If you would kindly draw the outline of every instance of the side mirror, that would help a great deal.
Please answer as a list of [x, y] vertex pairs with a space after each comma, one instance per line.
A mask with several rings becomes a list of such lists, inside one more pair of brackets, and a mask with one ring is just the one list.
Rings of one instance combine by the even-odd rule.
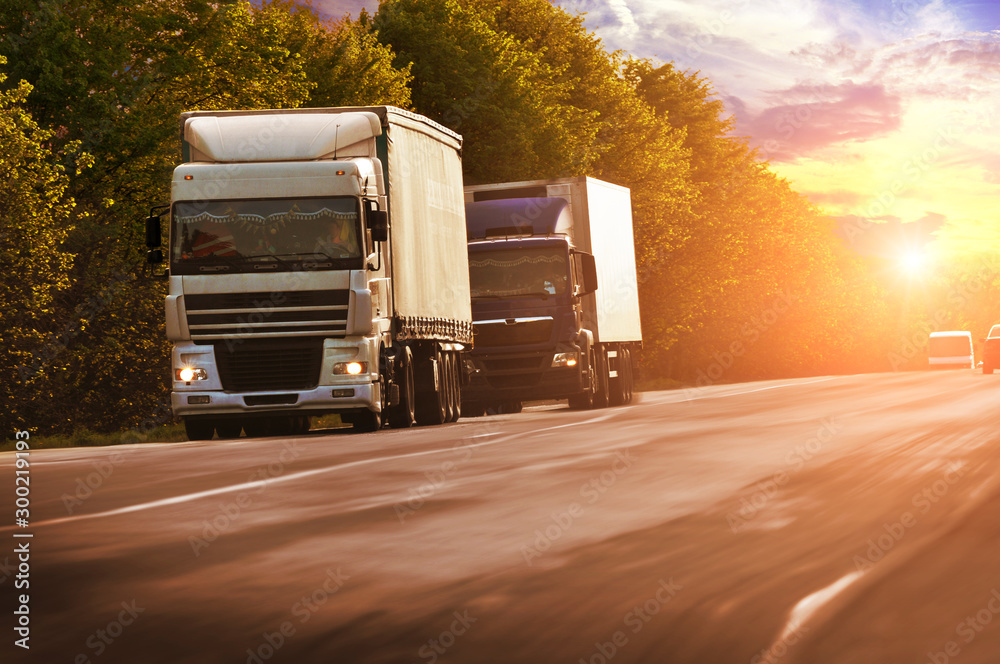
[[367, 215], [367, 226], [371, 233], [372, 240], [375, 242], [383, 242], [388, 240], [388, 212], [383, 210], [370, 210]]
[[146, 241], [146, 245], [149, 249], [153, 249], [161, 247], [161, 238], [162, 232], [160, 218], [159, 216], [148, 216], [145, 225]]
[[583, 291], [581, 294], [587, 294], [592, 293], [598, 289], [598, 278], [595, 258], [592, 254], [580, 252], [579, 254], [581, 262], [583, 282]]
[[147, 264], [154, 265], [161, 264], [163, 261], [163, 255], [162, 250], [158, 249], [152, 249], [147, 252]]

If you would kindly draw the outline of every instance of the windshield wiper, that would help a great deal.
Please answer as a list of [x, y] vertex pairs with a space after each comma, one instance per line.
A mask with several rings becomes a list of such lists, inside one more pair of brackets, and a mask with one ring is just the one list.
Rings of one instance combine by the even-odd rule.
[[[249, 261], [257, 262], [260, 259], [270, 259], [291, 270], [292, 265], [275, 254], [261, 254], [247, 257]], [[285, 254], [286, 257], [292, 255], [288, 254]]]

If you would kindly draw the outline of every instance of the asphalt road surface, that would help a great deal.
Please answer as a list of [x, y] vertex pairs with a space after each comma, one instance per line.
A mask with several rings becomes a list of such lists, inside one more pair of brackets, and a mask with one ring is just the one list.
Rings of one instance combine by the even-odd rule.
[[[0, 454], [0, 521], [3, 633], [0, 660], [43, 662], [243, 662], [698, 663], [983, 663], [1000, 661], [1000, 379], [967, 370], [800, 379], [640, 394], [631, 406], [584, 412], [551, 405], [519, 414], [463, 420], [451, 425], [358, 435], [332, 430], [295, 437], [30, 452], [30, 525], [14, 526], [15, 454]], [[28, 592], [30, 651], [14, 646], [23, 592]], [[20, 572], [16, 548], [28, 542], [28, 591], [13, 589]]]

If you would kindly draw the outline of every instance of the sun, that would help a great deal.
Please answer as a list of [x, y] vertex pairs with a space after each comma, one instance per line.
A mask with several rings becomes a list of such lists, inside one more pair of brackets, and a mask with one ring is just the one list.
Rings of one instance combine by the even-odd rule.
[[928, 260], [926, 255], [922, 251], [912, 250], [902, 254], [900, 258], [900, 262], [903, 269], [909, 276], [913, 277], [922, 276], [926, 271], [928, 267]]

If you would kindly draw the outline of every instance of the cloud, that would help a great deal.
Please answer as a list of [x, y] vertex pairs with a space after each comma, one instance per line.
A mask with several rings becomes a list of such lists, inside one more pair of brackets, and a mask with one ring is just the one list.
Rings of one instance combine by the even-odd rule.
[[779, 102], [750, 117], [737, 117], [736, 131], [741, 135], [751, 136], [752, 144], [761, 148], [765, 156], [772, 161], [790, 161], [816, 152], [828, 146], [852, 142], [864, 142], [898, 130], [901, 124], [902, 107], [900, 97], [889, 93], [880, 85], [860, 85], [852, 83], [843, 83], [838, 85], [818, 85], [800, 84], [787, 89], [770, 93], [768, 97]]

